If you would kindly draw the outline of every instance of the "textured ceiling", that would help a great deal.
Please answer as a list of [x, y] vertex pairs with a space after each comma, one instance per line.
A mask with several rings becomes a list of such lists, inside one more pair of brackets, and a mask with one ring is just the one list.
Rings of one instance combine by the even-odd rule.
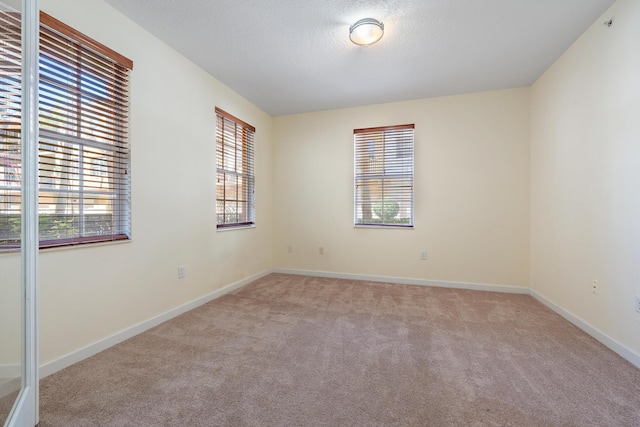
[[[105, 0], [110, 4], [272, 116], [530, 85], [612, 4], [614, 0], [348, 0]], [[349, 25], [364, 17], [376, 18], [384, 23], [385, 33], [381, 41], [369, 47], [360, 47], [351, 43], [348, 36]]]

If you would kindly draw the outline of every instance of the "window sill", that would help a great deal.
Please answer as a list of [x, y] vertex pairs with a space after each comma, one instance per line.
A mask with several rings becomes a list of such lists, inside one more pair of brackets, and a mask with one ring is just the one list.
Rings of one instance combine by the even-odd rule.
[[[73, 249], [89, 248], [105, 246], [117, 244], [125, 244], [134, 241], [130, 238], [128, 239], [124, 239], [103, 241], [99, 241], [88, 243], [77, 244], [73, 244], [54, 246], [47, 246], [39, 248], [39, 252], [42, 253], [62, 251]], [[17, 247], [5, 248], [7, 249], [0, 248], [0, 256], [3, 254], [16, 253], [20, 253], [21, 249], [18, 245]]]
[[229, 226], [225, 227], [216, 227], [216, 231], [219, 232], [223, 232], [237, 230], [248, 229], [252, 229], [256, 227], [255, 223], [250, 225]]
[[366, 224], [356, 224], [355, 223], [354, 228], [362, 228], [383, 229], [403, 229], [412, 230], [414, 229], [414, 225], [388, 225]]

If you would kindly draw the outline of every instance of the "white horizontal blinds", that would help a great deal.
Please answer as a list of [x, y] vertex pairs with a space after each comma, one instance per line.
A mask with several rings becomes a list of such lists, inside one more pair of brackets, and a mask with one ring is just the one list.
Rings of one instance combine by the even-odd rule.
[[41, 13], [39, 111], [40, 133], [39, 156], [39, 210], [41, 247], [126, 239], [130, 237], [130, 201], [128, 93], [129, 89], [128, 78], [132, 63], [125, 61], [105, 47], [47, 15]]
[[21, 201], [21, 51], [21, 26], [20, 15], [14, 12], [0, 11], [0, 248], [17, 247], [20, 241]]
[[216, 107], [217, 122], [216, 127], [216, 219], [218, 228], [251, 225], [255, 223], [255, 187], [254, 164], [254, 127]]
[[404, 125], [354, 130], [354, 183], [355, 187], [354, 220], [355, 225], [367, 225], [409, 227], [413, 226], [414, 125], [412, 124]]

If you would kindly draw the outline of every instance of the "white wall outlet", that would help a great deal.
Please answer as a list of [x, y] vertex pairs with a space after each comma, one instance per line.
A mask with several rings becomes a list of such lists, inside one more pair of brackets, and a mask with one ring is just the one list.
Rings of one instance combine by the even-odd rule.
[[320, 255], [324, 255], [324, 247], [319, 247], [319, 253]]
[[185, 267], [181, 265], [182, 266], [178, 266], [178, 278], [181, 279], [185, 277]]
[[426, 250], [422, 250], [420, 253], [420, 260], [427, 260], [427, 255]]
[[599, 282], [597, 280], [593, 280], [592, 283], [592, 290], [593, 294], [599, 294]]
[[288, 245], [287, 248], [287, 252], [291, 252], [289, 253], [293, 252], [293, 248], [292, 245]]
[[635, 311], [639, 313], [640, 313], [640, 295], [636, 295], [635, 298]]

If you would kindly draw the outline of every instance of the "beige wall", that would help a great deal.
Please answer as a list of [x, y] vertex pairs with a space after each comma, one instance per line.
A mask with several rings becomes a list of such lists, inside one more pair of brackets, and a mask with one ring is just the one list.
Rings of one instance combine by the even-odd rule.
[[[132, 210], [133, 242], [40, 252], [40, 318], [41, 362], [45, 363], [239, 280], [271, 268], [271, 118], [100, 0], [70, 1], [41, 0], [41, 9], [132, 59], [134, 64], [131, 80]], [[256, 126], [256, 156], [257, 226], [253, 229], [215, 232], [215, 105]], [[0, 255], [0, 269], [4, 275], [6, 264], [14, 262], [15, 255]], [[177, 280], [177, 265], [185, 265], [187, 278]]]
[[[640, 38], [640, 2], [636, 0], [619, 0], [532, 86], [531, 151], [532, 155], [531, 242], [532, 289], [640, 355], [640, 314], [634, 312], [634, 295], [640, 295], [640, 107], [640, 57], [638, 49]], [[600, 294], [592, 294], [592, 280], [599, 280]], [[609, 28], [601, 23], [614, 16], [614, 25]]]
[[[274, 266], [278, 268], [488, 284], [529, 286], [529, 88], [515, 89], [279, 117], [274, 119], [273, 184]], [[358, 228], [353, 227], [353, 129], [415, 122], [415, 226], [413, 230]], [[418, 256], [423, 249], [427, 251], [428, 261], [421, 261]], [[325, 255], [319, 255], [319, 247], [324, 247]], [[294, 252], [286, 252], [290, 244]]]

